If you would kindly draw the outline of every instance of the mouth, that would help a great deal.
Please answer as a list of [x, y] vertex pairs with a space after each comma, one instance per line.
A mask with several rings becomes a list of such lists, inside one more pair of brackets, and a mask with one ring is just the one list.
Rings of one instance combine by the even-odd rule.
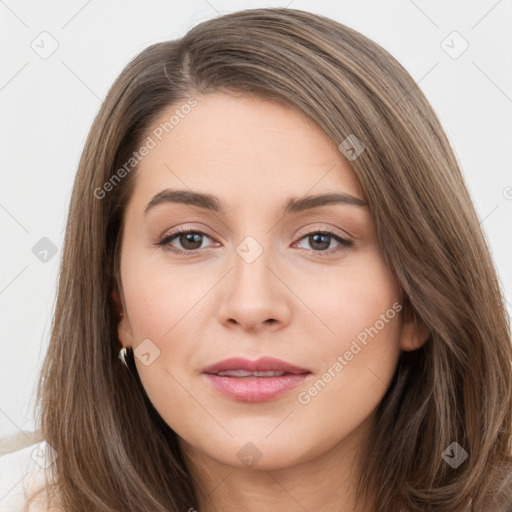
[[205, 368], [201, 371], [215, 390], [232, 399], [245, 402], [261, 402], [271, 400], [300, 385], [313, 373], [309, 370], [283, 361], [268, 357], [253, 361], [242, 358], [231, 358]]
[[224, 371], [220, 371], [214, 375], [239, 378], [258, 377], [258, 378], [279, 377], [285, 375], [292, 375], [292, 373], [288, 373], [283, 371], [258, 371], [236, 370], [228, 370]]

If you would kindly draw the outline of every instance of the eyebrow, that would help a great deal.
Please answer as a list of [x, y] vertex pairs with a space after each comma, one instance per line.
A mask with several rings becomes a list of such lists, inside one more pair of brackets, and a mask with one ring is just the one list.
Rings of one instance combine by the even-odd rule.
[[[152, 209], [158, 205], [165, 203], [173, 203], [184, 204], [198, 207], [218, 213], [222, 213], [227, 209], [225, 204], [217, 197], [210, 194], [184, 190], [165, 189], [155, 195], [148, 204], [144, 211], [144, 216]], [[362, 207], [367, 205], [364, 201], [356, 197], [343, 193], [331, 193], [307, 196], [300, 198], [292, 198], [288, 200], [283, 209], [284, 215], [300, 212], [327, 205], [338, 204], [356, 206]]]

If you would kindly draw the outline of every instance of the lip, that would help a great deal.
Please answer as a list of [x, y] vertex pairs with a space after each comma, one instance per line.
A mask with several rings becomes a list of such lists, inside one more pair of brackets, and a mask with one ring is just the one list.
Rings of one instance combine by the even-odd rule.
[[[245, 402], [262, 402], [274, 399], [301, 384], [312, 374], [310, 370], [296, 366], [281, 360], [270, 357], [264, 357], [254, 361], [238, 357], [224, 360], [204, 368], [202, 372], [207, 380], [218, 392], [232, 399]], [[220, 376], [216, 373], [228, 370], [265, 371], [273, 371], [286, 372], [285, 375], [270, 377], [242, 377]]]
[[263, 357], [254, 361], [240, 357], [233, 357], [218, 362], [202, 369], [202, 373], [215, 374], [220, 371], [231, 370], [262, 371], [280, 371], [292, 374], [310, 373], [310, 370], [296, 366], [284, 361], [271, 357]]

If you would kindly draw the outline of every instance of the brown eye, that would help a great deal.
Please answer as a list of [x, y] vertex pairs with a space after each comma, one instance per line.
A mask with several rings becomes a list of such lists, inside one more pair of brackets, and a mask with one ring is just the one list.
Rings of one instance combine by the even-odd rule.
[[[162, 238], [156, 245], [161, 246], [164, 250], [179, 254], [189, 255], [194, 253], [199, 249], [203, 248], [202, 243], [205, 237], [211, 240], [213, 239], [202, 231], [187, 229], [179, 229]], [[342, 251], [349, 247], [353, 246], [353, 242], [347, 240], [331, 231], [313, 231], [302, 236], [299, 240], [307, 240], [310, 247], [309, 251], [322, 256], [328, 256]], [[333, 240], [342, 248], [330, 248]], [[179, 243], [179, 247], [176, 247], [173, 242]]]
[[[306, 240], [311, 247], [311, 251], [323, 255], [328, 255], [342, 251], [347, 248], [353, 246], [353, 242], [349, 241], [330, 231], [317, 231], [315, 232], [311, 232], [303, 236], [300, 240]], [[337, 242], [342, 247], [334, 250], [328, 250], [333, 240]]]
[[[178, 230], [175, 232], [165, 236], [162, 240], [157, 243], [157, 245], [162, 246], [164, 250], [174, 252], [180, 254], [185, 254], [193, 252], [202, 247], [203, 237], [210, 238], [206, 233], [200, 231], [188, 229], [190, 230]], [[181, 247], [175, 247], [172, 243], [176, 239]]]

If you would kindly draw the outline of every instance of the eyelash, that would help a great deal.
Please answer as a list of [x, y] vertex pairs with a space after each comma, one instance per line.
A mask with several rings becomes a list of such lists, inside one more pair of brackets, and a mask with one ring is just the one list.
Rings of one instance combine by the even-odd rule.
[[[196, 249], [185, 251], [180, 250], [170, 245], [170, 242], [178, 236], [182, 234], [188, 234], [192, 233], [207, 236], [205, 237], [212, 238], [207, 233], [197, 230], [186, 228], [178, 228], [177, 230], [165, 236], [154, 244], [157, 246], [161, 246], [164, 251], [168, 251], [180, 255], [190, 255], [196, 253], [200, 249]], [[326, 235], [336, 240], [342, 247], [336, 250], [328, 249], [329, 250], [317, 251], [312, 249], [308, 251], [321, 256], [329, 256], [341, 252], [354, 245], [351, 241], [345, 239], [333, 232], [328, 230], [319, 230], [302, 234], [298, 241], [302, 240], [307, 237], [315, 234]]]

